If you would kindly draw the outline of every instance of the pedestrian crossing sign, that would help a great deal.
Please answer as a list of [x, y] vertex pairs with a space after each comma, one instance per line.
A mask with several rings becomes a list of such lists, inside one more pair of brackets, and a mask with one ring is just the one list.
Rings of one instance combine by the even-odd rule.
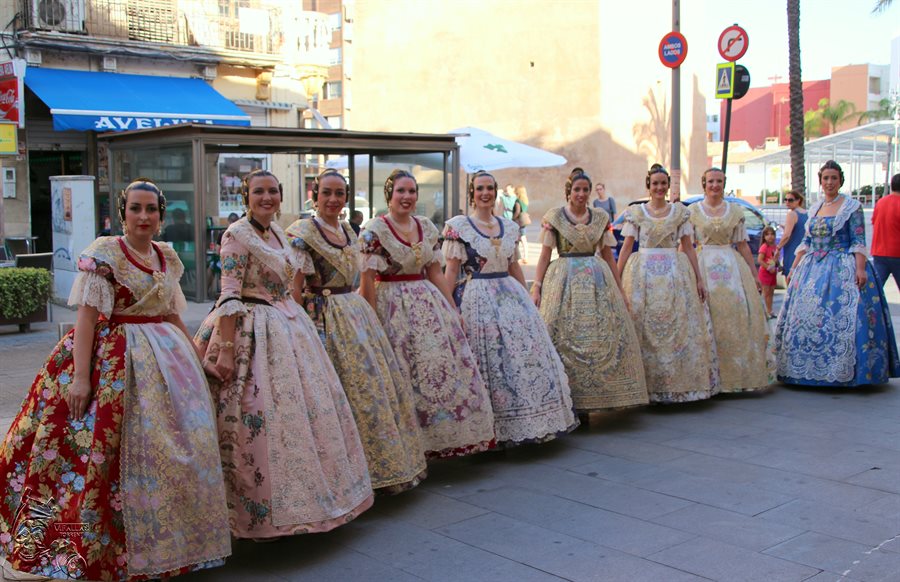
[[735, 66], [734, 62], [717, 64], [716, 75], [716, 93], [715, 95], [717, 99], [729, 99], [733, 98], [734, 92], [734, 76]]

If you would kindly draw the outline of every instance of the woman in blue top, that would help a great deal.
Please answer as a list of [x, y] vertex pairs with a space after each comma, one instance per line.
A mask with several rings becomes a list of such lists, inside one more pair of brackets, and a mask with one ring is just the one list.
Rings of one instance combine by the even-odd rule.
[[810, 210], [803, 241], [797, 249], [786, 296], [776, 329], [778, 379], [789, 384], [820, 386], [855, 386], [888, 382], [888, 378], [900, 376], [900, 364], [888, 306], [880, 286], [876, 282], [873, 268], [867, 260], [863, 211], [860, 203], [839, 193], [844, 181], [842, 169], [835, 161], [827, 161], [818, 173], [823, 196]]
[[795, 253], [805, 234], [805, 227], [808, 216], [807, 211], [803, 208], [804, 200], [803, 194], [796, 190], [792, 190], [785, 196], [784, 201], [788, 208], [782, 239], [777, 246], [779, 251], [783, 249], [783, 274], [787, 278], [795, 258]]

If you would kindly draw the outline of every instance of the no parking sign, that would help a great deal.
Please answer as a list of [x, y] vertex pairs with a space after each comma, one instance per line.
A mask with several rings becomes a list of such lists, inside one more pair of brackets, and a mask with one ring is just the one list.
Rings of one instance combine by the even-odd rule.
[[683, 63], [687, 55], [688, 45], [684, 36], [680, 32], [673, 31], [663, 36], [660, 42], [658, 51], [661, 62], [664, 66], [671, 68], [677, 68]]

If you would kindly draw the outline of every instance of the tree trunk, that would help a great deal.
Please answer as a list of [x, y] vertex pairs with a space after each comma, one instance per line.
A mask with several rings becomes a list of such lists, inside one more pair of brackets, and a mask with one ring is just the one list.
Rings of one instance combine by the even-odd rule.
[[803, 92], [801, 71], [800, 48], [800, 0], [787, 0], [788, 33], [789, 45], [789, 88], [790, 110], [790, 148], [792, 188], [805, 194], [805, 173]]

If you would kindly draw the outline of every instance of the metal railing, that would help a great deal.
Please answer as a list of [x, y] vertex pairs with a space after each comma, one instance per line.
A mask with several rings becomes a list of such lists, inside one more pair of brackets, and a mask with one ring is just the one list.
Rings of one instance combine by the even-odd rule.
[[36, 31], [56, 31], [102, 38], [186, 46], [210, 49], [282, 56], [291, 61], [306, 60], [312, 54], [326, 53], [331, 40], [331, 33], [326, 14], [303, 11], [301, 3], [291, 0], [20, 0], [28, 29]]

